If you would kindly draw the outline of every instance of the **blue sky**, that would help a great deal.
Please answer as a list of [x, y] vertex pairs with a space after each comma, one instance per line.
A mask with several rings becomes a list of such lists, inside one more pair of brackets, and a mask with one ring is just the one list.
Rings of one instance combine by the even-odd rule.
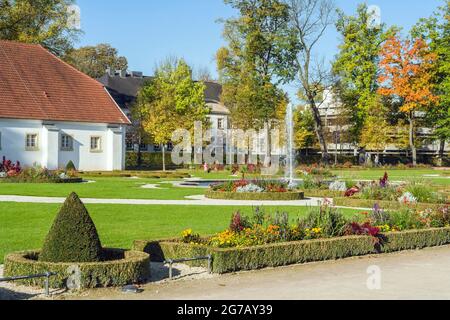
[[[222, 25], [216, 21], [221, 18], [226, 18], [235, 14], [232, 9], [223, 4], [223, 0], [76, 0], [81, 10], [81, 25], [84, 33], [77, 46], [92, 45], [100, 43], [109, 43], [118, 49], [120, 54], [128, 58], [130, 70], [142, 71], [146, 74], [151, 74], [156, 63], [168, 56], [184, 57], [193, 67], [208, 67], [214, 77], [216, 73], [214, 57], [216, 50], [224, 44], [222, 37]], [[382, 20], [389, 25], [395, 24], [407, 30], [420, 18], [429, 16], [444, 0], [374, 0], [366, 2], [370, 5], [376, 5], [381, 8]], [[317, 49], [319, 53], [331, 59], [336, 52], [339, 38], [332, 27]], [[353, 14], [358, 4], [364, 1], [352, 0], [335, 0], [336, 4], [348, 14]]]

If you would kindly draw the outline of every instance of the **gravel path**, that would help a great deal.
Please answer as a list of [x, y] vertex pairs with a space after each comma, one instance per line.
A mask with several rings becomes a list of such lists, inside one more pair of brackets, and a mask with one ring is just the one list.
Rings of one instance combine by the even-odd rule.
[[[319, 299], [326, 300], [339, 299], [354, 300], [367, 299], [371, 300], [450, 299], [450, 273], [448, 272], [450, 263], [450, 246], [420, 250], [352, 258], [336, 261], [323, 262], [223, 275], [209, 275], [204, 268], [191, 268], [185, 265], [175, 265], [175, 280], [167, 281], [168, 269], [165, 265], [152, 263], [152, 281], [140, 288], [144, 291], [138, 294], [121, 293], [120, 288], [110, 289], [96, 289], [73, 293], [63, 293], [59, 292], [50, 299], [81, 300], [158, 300], [162, 299], [175, 300], [181, 299], [192, 300], [266, 300], [289, 299], [298, 300]], [[0, 287], [0, 299], [48, 299], [41, 295], [43, 291], [2, 283]], [[371, 281], [371, 274], [376, 269], [379, 273], [379, 283]], [[3, 269], [0, 265], [0, 278]]]
[[[173, 264], [173, 279], [169, 281], [169, 266], [162, 263], [157, 263], [151, 262], [151, 279], [148, 285], [166, 285], [169, 283], [183, 282], [184, 283], [196, 280], [202, 280], [213, 279], [219, 277], [218, 275], [208, 274], [207, 269], [198, 267], [192, 267], [182, 264]], [[18, 285], [12, 282], [8, 283], [4, 282], [0, 284], [0, 300], [42, 300], [63, 299], [67, 296], [72, 297], [76, 296], [81, 297], [89, 297], [89, 291], [86, 291], [78, 293], [71, 293], [64, 290], [51, 290], [51, 297], [46, 297], [44, 294], [44, 290], [39, 288], [34, 288]], [[3, 265], [0, 265], [0, 279], [3, 275]], [[116, 291], [120, 291], [120, 289], [113, 289]], [[105, 289], [108, 290], [114, 290], [112, 289]]]
[[[252, 207], [257, 206], [292, 206], [297, 207], [312, 206], [316, 206], [324, 199], [318, 198], [311, 198], [303, 200], [293, 201], [248, 201], [226, 200], [222, 200], [208, 199], [202, 195], [185, 197], [188, 200], [159, 200], [125, 199], [93, 199], [95, 198], [82, 199], [83, 202], [87, 204], [111, 204], [134, 205], [177, 205], [184, 206], [188, 205], [193, 206], [248, 206]], [[61, 204], [65, 202], [65, 198], [57, 197], [40, 197], [24, 196], [4, 195], [0, 195], [0, 202], [33, 203]]]
[[[185, 299], [190, 300], [215, 300], [219, 299], [230, 300], [275, 300], [280, 299], [291, 300], [307, 300], [311, 299], [332, 300], [336, 299], [351, 300], [367, 299], [371, 300], [450, 299], [450, 274], [449, 270], [450, 260], [450, 246], [422, 250], [346, 259], [344, 260], [315, 263], [233, 274], [229, 274], [208, 279], [192, 279], [188, 281], [181, 280], [173, 282], [154, 283], [143, 286], [144, 291], [139, 294], [123, 294], [119, 290], [105, 289], [92, 290], [85, 293], [84, 297], [76, 296], [66, 296], [65, 299], [110, 299], [123, 300], [127, 299], [152, 300], [166, 299], [171, 300]], [[369, 272], [378, 269], [380, 273], [380, 287], [373, 286]]]

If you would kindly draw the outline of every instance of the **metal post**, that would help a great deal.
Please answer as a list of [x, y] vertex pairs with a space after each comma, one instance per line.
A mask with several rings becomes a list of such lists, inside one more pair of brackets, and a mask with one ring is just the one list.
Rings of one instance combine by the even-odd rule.
[[48, 272], [44, 275], [46, 275], [45, 282], [45, 294], [48, 298], [49, 294], [50, 296], [49, 291], [49, 279], [51, 274]]
[[210, 255], [208, 255], [208, 274], [211, 274], [212, 260], [212, 256]]
[[173, 277], [172, 269], [173, 265], [173, 260], [169, 260], [169, 279], [171, 280]]

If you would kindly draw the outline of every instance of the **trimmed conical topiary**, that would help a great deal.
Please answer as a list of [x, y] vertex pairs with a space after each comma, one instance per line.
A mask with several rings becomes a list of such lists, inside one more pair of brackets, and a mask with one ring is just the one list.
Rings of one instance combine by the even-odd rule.
[[54, 222], [46, 239], [41, 253], [39, 257], [39, 261], [48, 262], [60, 263], [71, 262], [97, 262], [102, 260], [102, 249], [100, 240], [95, 226], [87, 210], [82, 202], [76, 194], [72, 193], [66, 200]]

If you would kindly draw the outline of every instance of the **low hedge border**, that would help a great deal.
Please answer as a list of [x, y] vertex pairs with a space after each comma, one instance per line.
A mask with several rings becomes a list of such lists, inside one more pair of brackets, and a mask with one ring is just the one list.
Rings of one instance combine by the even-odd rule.
[[[134, 250], [147, 252], [158, 261], [211, 254], [213, 258], [212, 272], [219, 274], [248, 270], [253, 270], [270, 267], [275, 267], [312, 262], [341, 259], [350, 257], [417, 249], [444, 245], [450, 243], [450, 228], [441, 228], [437, 229], [415, 230], [384, 234], [383, 245], [377, 245], [373, 238], [368, 236], [356, 236], [282, 243], [251, 247], [241, 248], [220, 249], [204, 246], [185, 244], [174, 240], [152, 241], [134, 241]], [[206, 262], [198, 262], [197, 266], [206, 266]]]
[[[13, 253], [6, 256], [5, 260], [4, 273], [5, 277], [19, 276], [37, 274], [48, 272], [54, 272], [58, 274], [50, 278], [50, 286], [53, 288], [65, 288], [67, 281], [74, 269], [80, 270], [80, 289], [103, 287], [117, 287], [132, 284], [141, 283], [150, 278], [150, 258], [147, 253], [140, 251], [129, 251], [118, 249], [104, 249], [106, 254], [112, 260], [96, 263], [48, 263], [38, 261], [40, 250]], [[19, 281], [20, 284], [36, 287], [43, 287], [45, 279], [31, 279]]]
[[225, 192], [211, 191], [213, 190], [208, 190], [205, 194], [206, 198], [212, 199], [223, 200], [242, 200], [265, 201], [285, 201], [304, 200], [304, 192], [273, 192], [251, 193]]
[[166, 178], [181, 179], [190, 177], [190, 174], [175, 172], [177, 173], [169, 172], [133, 172], [126, 171], [122, 172], [79, 172], [79, 174], [85, 177], [96, 177], [115, 178], [113, 177], [122, 178], [128, 178], [135, 177], [153, 179], [162, 179]]
[[[368, 208], [373, 208], [377, 204], [382, 208], [388, 210], [395, 210], [400, 209], [406, 206], [406, 205], [399, 202], [393, 201], [375, 200], [354, 198], [342, 197], [334, 198], [334, 205], [339, 206], [351, 207]], [[411, 205], [415, 207], [419, 210], [434, 209], [440, 208], [444, 204], [422, 203], [418, 203], [418, 204]]]
[[19, 177], [9, 177], [7, 178], [0, 178], [0, 182], [7, 183], [18, 183], [16, 184], [25, 183], [35, 183], [37, 184], [42, 183], [42, 184], [46, 183], [63, 184], [72, 184], [81, 183], [83, 182], [83, 178], [76, 177], [72, 178], [67, 178], [63, 179], [59, 178], [53, 179], [22, 179]]
[[314, 189], [312, 190], [305, 190], [304, 192], [306, 197], [325, 198], [329, 198], [344, 197], [346, 192], [328, 190]]

